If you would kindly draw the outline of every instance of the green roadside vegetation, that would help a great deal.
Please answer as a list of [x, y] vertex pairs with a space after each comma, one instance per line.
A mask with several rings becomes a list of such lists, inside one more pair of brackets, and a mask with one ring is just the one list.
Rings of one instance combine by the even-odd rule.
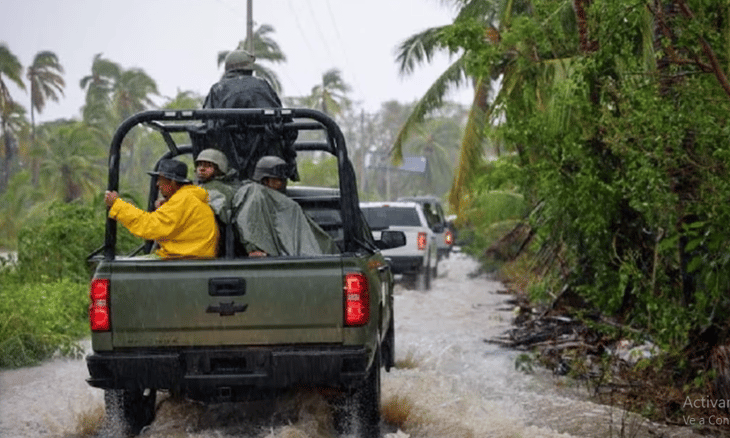
[[[85, 259], [103, 242], [104, 228], [104, 208], [78, 203], [58, 203], [51, 206], [46, 218], [36, 223], [22, 227], [18, 239], [18, 254], [17, 263], [4, 259], [0, 268], [0, 368], [7, 368], [33, 365], [56, 354], [76, 356], [82, 353], [79, 340], [88, 335], [88, 292], [91, 269]], [[131, 248], [137, 244], [136, 239], [124, 230], [120, 230], [120, 242], [124, 248]]]
[[[523, 196], [527, 209], [519, 254], [499, 264], [499, 273], [536, 308], [549, 309], [562, 297], [574, 297], [566, 316], [583, 322], [595, 337], [600, 362], [617, 340], [656, 345], [659, 351], [600, 384], [650, 418], [682, 422], [682, 417], [709, 418], [686, 400], [725, 400], [730, 398], [728, 368], [730, 345], [730, 242], [727, 225], [730, 221], [730, 117], [730, 50], [728, 6], [704, 1], [597, 0], [568, 2], [536, 0], [500, 3], [483, 19], [484, 8], [477, 14], [463, 14], [435, 37], [453, 52], [462, 53], [468, 73], [486, 83], [485, 92], [491, 91], [497, 78], [500, 84], [488, 101], [471, 115], [485, 123], [472, 136], [495, 152], [494, 161], [474, 160], [475, 151], [462, 148], [461, 167], [449, 200], [466, 226], [472, 205], [485, 193], [510, 190]], [[565, 360], [580, 356], [580, 349], [564, 350]], [[473, 235], [484, 236], [489, 228], [480, 226]], [[485, 256], [484, 250], [477, 247], [473, 253]], [[489, 9], [485, 2], [469, 4]]]

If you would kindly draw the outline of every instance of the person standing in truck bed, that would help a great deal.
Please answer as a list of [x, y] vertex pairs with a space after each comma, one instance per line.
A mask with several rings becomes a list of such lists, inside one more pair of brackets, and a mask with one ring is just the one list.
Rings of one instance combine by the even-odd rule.
[[[265, 132], [227, 132], [223, 120], [209, 124], [210, 136], [203, 148], [215, 148], [224, 152], [228, 158], [230, 167], [237, 169], [239, 179], [251, 179], [256, 164], [263, 155], [276, 155], [282, 157], [291, 167], [289, 178], [297, 182], [299, 178], [296, 168], [296, 152], [292, 146], [297, 136], [297, 131], [284, 129], [281, 123], [267, 125]], [[281, 108], [282, 104], [278, 94], [267, 80], [254, 76], [255, 56], [244, 50], [238, 49], [229, 52], [225, 59], [225, 73], [220, 80], [211, 86], [203, 105], [203, 109], [240, 108]]]
[[157, 179], [156, 184], [166, 201], [153, 212], [146, 212], [121, 199], [116, 191], [106, 191], [104, 201], [109, 209], [108, 216], [128, 228], [133, 235], [149, 240], [155, 240], [160, 245], [155, 254], [164, 259], [183, 258], [215, 258], [219, 235], [214, 213], [208, 203], [208, 194], [206, 190], [192, 184], [187, 178], [187, 167], [185, 163], [170, 159], [162, 159], [159, 164], [158, 171], [148, 172]]

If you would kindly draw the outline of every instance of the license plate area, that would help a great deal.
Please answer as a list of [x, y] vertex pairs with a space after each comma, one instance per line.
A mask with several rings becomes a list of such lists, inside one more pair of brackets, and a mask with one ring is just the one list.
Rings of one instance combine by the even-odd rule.
[[223, 352], [211, 351], [203, 351], [199, 352], [186, 354], [186, 367], [188, 375], [208, 375], [215, 376], [255, 374], [261, 373], [270, 367], [271, 360], [271, 356], [269, 352], [257, 351]]

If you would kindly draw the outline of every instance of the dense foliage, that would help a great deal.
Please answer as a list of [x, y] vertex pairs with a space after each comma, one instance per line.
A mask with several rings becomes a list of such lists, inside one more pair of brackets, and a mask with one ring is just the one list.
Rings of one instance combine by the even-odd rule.
[[[104, 209], [97, 205], [87, 205], [76, 202], [53, 204], [44, 220], [23, 227], [20, 232], [17, 264], [5, 263], [0, 268], [0, 357], [0, 368], [33, 364], [59, 351], [63, 354], [77, 354], [80, 350], [77, 339], [88, 334], [87, 316], [89, 280], [92, 272], [87, 257], [104, 242]], [[124, 229], [119, 229], [119, 246], [124, 252], [141, 243]]]
[[88, 333], [87, 313], [88, 305], [88, 284], [64, 279], [45, 282], [24, 282], [11, 273], [0, 271], [0, 368], [33, 365], [57, 352], [66, 355], [76, 355], [82, 353], [77, 340]]
[[[665, 346], [683, 347], [700, 334], [708, 347], [726, 337], [730, 312], [730, 290], [727, 224], [730, 218], [728, 160], [730, 153], [728, 142], [730, 100], [723, 71], [729, 70], [728, 7], [704, 1], [603, 0], [564, 2], [538, 0], [517, 2], [501, 16], [499, 28], [490, 28], [486, 39], [483, 23], [466, 19], [447, 31], [450, 44], [471, 53], [470, 71], [476, 76], [499, 76], [502, 86], [491, 108], [492, 125], [486, 128], [492, 141], [501, 141], [510, 153], [499, 160], [519, 167], [512, 182], [536, 210], [531, 218], [538, 234], [536, 245], [559, 247], [567, 270], [561, 278], [599, 310], [623, 322], [646, 330], [654, 340]], [[557, 291], [542, 287], [543, 298], [557, 295]]]

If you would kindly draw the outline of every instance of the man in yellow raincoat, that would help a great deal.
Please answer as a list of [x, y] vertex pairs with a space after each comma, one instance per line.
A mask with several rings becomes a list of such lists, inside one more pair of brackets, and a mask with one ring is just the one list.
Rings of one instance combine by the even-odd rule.
[[163, 259], [178, 258], [212, 258], [216, 256], [219, 233], [214, 214], [208, 203], [208, 194], [205, 189], [191, 184], [187, 177], [187, 165], [177, 160], [165, 159], [160, 161], [158, 171], [149, 173], [157, 178], [156, 184], [166, 201], [153, 212], [147, 212], [138, 208], [119, 198], [118, 192], [108, 190], [105, 194], [105, 203], [109, 208], [109, 217], [124, 225], [133, 235], [149, 240], [156, 240], [160, 247], [155, 253]]

